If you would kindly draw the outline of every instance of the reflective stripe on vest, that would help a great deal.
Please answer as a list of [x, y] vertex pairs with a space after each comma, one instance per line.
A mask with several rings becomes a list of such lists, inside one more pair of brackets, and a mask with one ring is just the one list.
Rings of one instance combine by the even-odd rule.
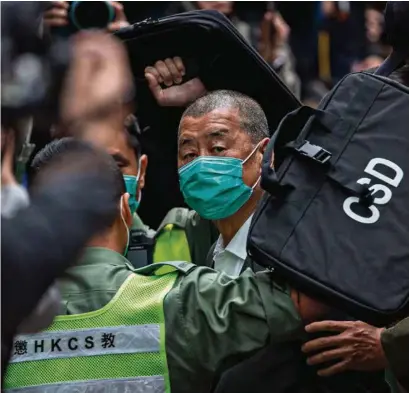
[[165, 346], [165, 333], [163, 303], [164, 298], [172, 287], [178, 275], [176, 271], [160, 276], [145, 276], [138, 274], [131, 274], [111, 301], [100, 310], [82, 314], [58, 316], [48, 330], [41, 333], [16, 337], [13, 344], [12, 361], [7, 368], [3, 387], [9, 392], [35, 393], [40, 392], [54, 393], [67, 392], [119, 393], [126, 392], [155, 393], [170, 392]]
[[10, 389], [7, 390], [8, 393], [66, 393], [70, 392], [81, 393], [126, 393], [130, 392], [135, 393], [159, 393], [165, 391], [165, 382], [163, 376], [152, 376], [150, 377], [141, 377], [126, 379], [104, 380], [90, 381], [74, 382], [70, 382], [62, 384], [54, 384], [38, 386]]
[[140, 326], [138, 325], [76, 330], [62, 331], [49, 331], [33, 335], [23, 335], [15, 337], [15, 348], [17, 348], [12, 357], [10, 363], [22, 362], [58, 358], [67, 358], [81, 356], [92, 356], [112, 354], [134, 353], [159, 352], [160, 348], [159, 324], [152, 324]]
[[[173, 261], [182, 261], [191, 262], [191, 258], [189, 244], [186, 235], [185, 230], [178, 227], [172, 224], [168, 224], [157, 234], [154, 252], [154, 263]], [[170, 272], [173, 268], [165, 266], [160, 269], [159, 274]]]

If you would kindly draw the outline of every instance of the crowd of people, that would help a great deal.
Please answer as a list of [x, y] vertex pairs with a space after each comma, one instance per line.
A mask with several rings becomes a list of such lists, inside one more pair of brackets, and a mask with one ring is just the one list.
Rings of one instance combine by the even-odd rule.
[[[34, 154], [30, 162], [32, 177], [29, 194], [18, 184], [14, 169], [16, 133], [2, 123], [2, 259], [8, 261], [2, 280], [2, 364], [3, 389], [12, 392], [267, 392], [401, 392], [409, 391], [408, 318], [389, 328], [371, 326], [302, 293], [252, 260], [245, 248], [252, 218], [264, 191], [260, 184], [262, 160], [270, 135], [267, 118], [259, 103], [247, 95], [231, 90], [208, 91], [199, 77], [183, 83], [188, 68], [181, 57], [159, 59], [143, 71], [152, 97], [160, 107], [181, 107], [183, 111], [177, 132], [177, 169], [181, 193], [187, 206], [172, 208], [155, 231], [145, 224], [137, 213], [145, 188], [156, 187], [145, 180], [150, 161], [141, 140], [135, 110], [131, 66], [123, 42], [103, 31], [81, 31], [72, 38], [71, 62], [63, 84], [58, 118], [49, 130], [53, 140]], [[252, 10], [233, 2], [175, 2], [149, 6], [112, 2], [116, 17], [105, 30], [113, 32], [141, 19], [145, 13], [157, 16], [197, 9], [215, 9], [227, 15], [247, 41], [256, 47], [294, 94], [313, 107], [345, 73], [379, 66], [388, 53], [383, 41], [383, 17], [378, 5], [364, 2], [306, 2], [295, 7], [285, 2], [263, 3]], [[68, 25], [68, 2], [53, 2], [41, 17], [43, 32]], [[39, 254], [43, 262], [32, 272], [23, 265], [28, 254]], [[391, 77], [407, 86], [407, 64]], [[21, 228], [16, 223], [25, 218], [27, 225]], [[20, 277], [19, 285], [8, 277]]]
[[325, 93], [347, 73], [378, 66], [386, 56], [388, 51], [383, 30], [383, 9], [385, 2], [334, 2], [330, 1], [318, 2], [313, 1], [292, 3], [288, 2], [234, 2], [204, 1], [192, 2], [184, 1], [182, 2], [164, 2], [156, 3], [140, 2], [140, 4], [124, 3], [126, 14], [131, 21], [149, 17], [160, 17], [177, 13], [201, 9], [214, 9], [226, 15], [242, 35], [263, 57], [277, 72], [294, 93], [310, 104], [316, 105]]

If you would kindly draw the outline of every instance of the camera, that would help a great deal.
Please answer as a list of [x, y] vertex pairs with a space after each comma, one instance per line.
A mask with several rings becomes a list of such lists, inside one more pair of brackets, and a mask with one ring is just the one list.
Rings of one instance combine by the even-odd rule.
[[69, 18], [72, 25], [79, 30], [93, 28], [104, 28], [115, 19], [115, 10], [109, 2], [105, 1], [75, 1], [70, 4], [69, 13]]
[[65, 75], [69, 65], [70, 53], [68, 40], [62, 38], [51, 41], [41, 36], [41, 21], [47, 2], [1, 2], [1, 91], [2, 137], [12, 131], [15, 135], [15, 165], [16, 175], [19, 179], [35, 146], [30, 143], [33, 117], [39, 129], [46, 128], [58, 117], [59, 97]]
[[48, 122], [56, 115], [59, 104], [59, 96], [66, 71], [68, 68], [70, 56], [69, 41], [64, 39], [50, 40], [41, 36], [41, 22], [43, 13], [47, 4], [42, 2], [1, 2], [1, 82], [2, 86], [1, 93], [2, 125], [12, 128], [15, 123], [27, 116], [34, 116], [39, 123], [46, 117]]
[[68, 26], [64, 27], [53, 28], [52, 31], [53, 36], [67, 37], [81, 30], [90, 29], [102, 29], [107, 27], [115, 18], [115, 8], [107, 1], [75, 1], [69, 2], [68, 13]]

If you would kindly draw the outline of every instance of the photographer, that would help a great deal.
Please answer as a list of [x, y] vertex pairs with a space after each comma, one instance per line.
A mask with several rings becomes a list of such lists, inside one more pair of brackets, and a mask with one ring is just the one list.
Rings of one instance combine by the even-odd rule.
[[[23, 322], [32, 312], [51, 284], [76, 258], [82, 247], [93, 234], [105, 228], [115, 214], [116, 206], [109, 176], [90, 167], [88, 171], [74, 172], [65, 177], [54, 177], [46, 187], [38, 189], [33, 195], [31, 203], [27, 208], [18, 210], [12, 218], [2, 218], [2, 313], [4, 322], [2, 326], [2, 367], [3, 373], [11, 350], [12, 338]], [[128, 63], [120, 60], [126, 59], [126, 53], [121, 44], [105, 34], [91, 33], [76, 37], [74, 41], [74, 52], [65, 87], [62, 93], [62, 104], [60, 109], [65, 126], [85, 128], [91, 126], [93, 121], [129, 92], [128, 82], [130, 73]], [[50, 58], [45, 57], [46, 52], [34, 52], [39, 48], [46, 48], [35, 33], [38, 27], [34, 22], [42, 11], [42, 5], [34, 3], [2, 3], [2, 130], [12, 130], [16, 140], [20, 138], [19, 129], [11, 127], [35, 112], [38, 114], [44, 103], [35, 93], [44, 92], [44, 79], [29, 80], [34, 84], [24, 84], [25, 80], [18, 79], [16, 64], [24, 65], [24, 56], [27, 52], [37, 56], [41, 66], [48, 67]], [[13, 139], [2, 132], [2, 153], [6, 164], [3, 168], [4, 181], [13, 183], [12, 174]], [[37, 103], [24, 101], [24, 97], [37, 98]], [[22, 95], [11, 95], [17, 85]], [[54, 117], [52, 112], [43, 112], [42, 116]], [[43, 321], [36, 321], [39, 327], [44, 327]], [[105, 81], [109, 78], [110, 84], [101, 83], [101, 78]], [[46, 71], [41, 76], [48, 75]], [[13, 49], [18, 47], [20, 52]]]

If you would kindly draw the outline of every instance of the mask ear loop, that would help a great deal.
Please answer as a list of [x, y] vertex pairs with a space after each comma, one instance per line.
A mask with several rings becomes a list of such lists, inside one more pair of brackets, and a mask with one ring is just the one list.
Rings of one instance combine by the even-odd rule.
[[262, 141], [260, 141], [255, 147], [252, 151], [247, 157], [244, 161], [243, 159], [242, 165], [244, 165], [253, 155], [257, 150], [259, 147]]
[[139, 180], [141, 169], [141, 157], [139, 157], [138, 164], [138, 172], [136, 178], [137, 176], [138, 182]]
[[123, 199], [124, 197], [122, 195], [120, 203], [121, 218], [125, 226], [127, 233], [127, 242], [126, 247], [123, 253], [124, 256], [126, 256], [128, 251], [130, 240], [130, 230], [127, 224], [126, 223], [125, 219], [123, 215]]
[[139, 157], [138, 164], [138, 172], [136, 177], [137, 183], [137, 188], [136, 192], [140, 191], [139, 192], [139, 194], [137, 200], [139, 204], [141, 200], [142, 193], [139, 189], [139, 180], [141, 169], [141, 157]]
[[[242, 165], [244, 165], [253, 155], [257, 150], [261, 144], [262, 142], [261, 140], [255, 147], [248, 157], [242, 162]], [[261, 179], [261, 175], [260, 175], [254, 185], [251, 187], [252, 191], [253, 191], [256, 186], [257, 186]]]

